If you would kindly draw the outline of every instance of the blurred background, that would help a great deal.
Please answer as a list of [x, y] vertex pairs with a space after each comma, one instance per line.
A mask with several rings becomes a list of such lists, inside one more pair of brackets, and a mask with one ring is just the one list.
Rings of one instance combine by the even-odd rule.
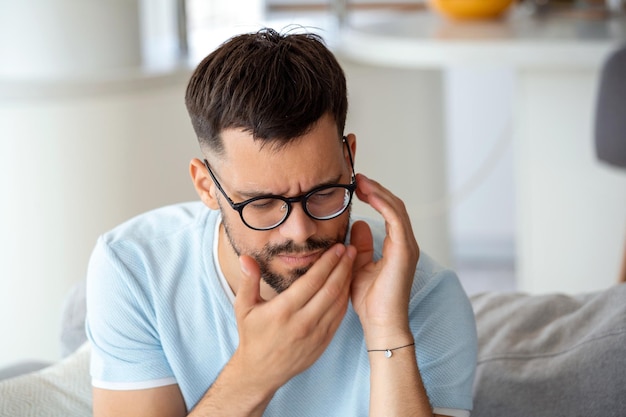
[[[231, 35], [265, 26], [314, 31], [323, 36], [342, 62], [349, 82], [350, 106], [347, 131], [358, 134], [357, 170], [380, 181], [406, 201], [421, 249], [457, 271], [469, 295], [483, 291], [580, 292], [601, 289], [617, 281], [626, 237], [626, 173], [597, 162], [593, 147], [594, 110], [600, 67], [609, 53], [626, 40], [626, 27], [622, 1], [477, 1], [478, 6], [460, 11], [447, 9], [446, 1], [300, 0], [115, 0], [106, 2], [59, 0], [0, 2], [0, 366], [22, 359], [58, 360], [60, 317], [68, 291], [84, 278], [89, 257], [97, 236], [132, 216], [162, 205], [197, 199], [188, 176], [188, 162], [199, 152], [184, 106], [184, 90], [193, 65]], [[477, 20], [481, 6], [498, 3], [499, 10]], [[373, 215], [370, 209], [356, 202], [355, 213]]]

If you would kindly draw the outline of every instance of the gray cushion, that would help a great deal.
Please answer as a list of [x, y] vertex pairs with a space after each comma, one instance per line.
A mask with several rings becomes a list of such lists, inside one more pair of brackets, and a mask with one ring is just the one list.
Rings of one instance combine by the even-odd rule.
[[559, 294], [529, 296], [524, 294], [481, 294], [471, 297], [476, 316], [479, 342], [479, 352], [472, 417], [493, 417], [618, 416], [626, 416], [626, 283], [601, 292], [577, 296], [570, 296]]
[[91, 410], [92, 403], [91, 386], [89, 371], [90, 345], [86, 343], [66, 358], [39, 371], [0, 381], [0, 416], [7, 417], [87, 417], [92, 415]]
[[[61, 327], [60, 340], [61, 354], [63, 358], [67, 357], [74, 352], [87, 341], [85, 329], [86, 305], [86, 280], [81, 280], [73, 285], [64, 301], [61, 317]], [[32, 361], [24, 361], [0, 368], [0, 380], [12, 378], [21, 375], [34, 372], [52, 364], [45, 361], [34, 360]]]
[[0, 380], [12, 378], [21, 375], [37, 371], [50, 365], [50, 362], [40, 361], [25, 361], [17, 363], [1, 368], [0, 369]]

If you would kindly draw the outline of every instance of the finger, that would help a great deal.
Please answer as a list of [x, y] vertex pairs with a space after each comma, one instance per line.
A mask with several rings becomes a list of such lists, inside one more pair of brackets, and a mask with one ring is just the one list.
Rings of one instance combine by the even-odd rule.
[[394, 205], [394, 200], [400, 200], [388, 190], [379, 183], [369, 178], [362, 174], [357, 174], [357, 195], [359, 199], [368, 204], [378, 211], [382, 215], [386, 205]]
[[344, 244], [335, 244], [322, 254], [322, 255], [311, 267], [308, 271], [291, 285], [288, 289], [284, 291], [285, 297], [280, 297], [284, 302], [289, 304], [292, 311], [296, 311], [302, 308], [321, 288], [333, 269], [339, 262], [346, 250]]
[[246, 255], [239, 256], [241, 275], [236, 293], [235, 306], [236, 310], [244, 312], [248, 311], [261, 300], [260, 293], [260, 285], [261, 275], [259, 267], [254, 259]]
[[412, 236], [412, 229], [409, 215], [403, 201], [377, 182], [368, 178], [362, 174], [358, 174], [358, 183], [357, 194], [359, 198], [371, 206], [382, 215], [387, 224], [387, 231], [389, 236], [392, 240], [400, 242], [408, 236]]
[[383, 252], [384, 254], [390, 245], [400, 249], [397, 253], [404, 257], [419, 258], [419, 247], [415, 238], [411, 224], [410, 218], [403, 201], [377, 182], [368, 178], [362, 174], [358, 174], [357, 178], [359, 194], [359, 198], [370, 205], [381, 214], [385, 221], [387, 237], [383, 244]]
[[348, 246], [336, 265], [328, 274], [328, 276], [323, 285], [311, 298], [303, 310], [304, 314], [310, 314], [313, 316], [319, 316], [321, 321], [325, 314], [332, 317], [337, 315], [337, 308], [342, 309], [347, 305], [348, 294], [351, 282], [353, 264], [356, 257], [356, 248], [353, 246]]
[[350, 236], [350, 244], [356, 248], [357, 254], [354, 262], [353, 269], [357, 270], [369, 263], [373, 260], [374, 249], [373, 246], [373, 237], [369, 225], [363, 221], [356, 221], [352, 226]]

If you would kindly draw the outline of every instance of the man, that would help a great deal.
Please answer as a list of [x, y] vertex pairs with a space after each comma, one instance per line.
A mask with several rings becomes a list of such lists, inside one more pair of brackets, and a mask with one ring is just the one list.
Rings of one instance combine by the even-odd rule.
[[[189, 83], [185, 100], [204, 158], [191, 160], [190, 174], [202, 202], [165, 207], [137, 217], [101, 237], [91, 258], [88, 281], [88, 333], [92, 346], [94, 416], [396, 416], [469, 415], [476, 356], [476, 335], [471, 307], [454, 273], [442, 269], [418, 249], [403, 202], [375, 181], [354, 172], [355, 134], [343, 135], [347, 109], [346, 81], [342, 69], [319, 37], [309, 34], [281, 34], [268, 29], [230, 39], [198, 65]], [[353, 194], [379, 212], [383, 222], [350, 221], [350, 205]]]

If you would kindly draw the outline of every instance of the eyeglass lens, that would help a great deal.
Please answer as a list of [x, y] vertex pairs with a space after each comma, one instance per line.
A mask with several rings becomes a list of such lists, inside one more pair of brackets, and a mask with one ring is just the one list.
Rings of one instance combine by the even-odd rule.
[[[305, 197], [303, 201], [306, 212], [312, 217], [321, 220], [330, 219], [339, 215], [347, 208], [351, 199], [351, 193], [347, 188], [340, 186], [330, 186], [314, 192]], [[277, 198], [265, 198], [254, 200], [244, 206], [241, 210], [242, 219], [251, 227], [261, 229], [266, 229], [275, 227], [283, 221], [287, 216], [289, 212], [288, 202]]]

